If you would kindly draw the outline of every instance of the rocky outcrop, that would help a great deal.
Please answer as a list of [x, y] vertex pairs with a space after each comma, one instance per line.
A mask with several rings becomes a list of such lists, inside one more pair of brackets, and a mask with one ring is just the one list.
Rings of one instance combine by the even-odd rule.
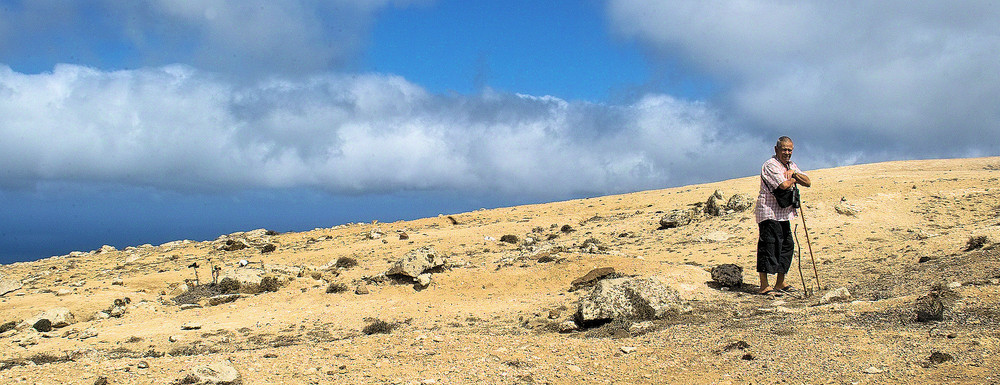
[[736, 194], [730, 197], [725, 206], [725, 209], [735, 212], [739, 212], [746, 211], [754, 205], [755, 201], [753, 196], [746, 194]]
[[395, 263], [385, 274], [386, 276], [397, 275], [401, 275], [413, 278], [417, 278], [424, 273], [437, 268], [443, 267], [446, 262], [446, 258], [436, 252], [435, 248], [427, 246], [412, 250]]
[[214, 363], [193, 368], [189, 374], [182, 378], [174, 382], [174, 384], [220, 385], [238, 385], [242, 384], [242, 379], [240, 373], [229, 361]]
[[659, 222], [661, 228], [674, 228], [690, 224], [693, 218], [692, 212], [690, 210], [682, 209], [675, 209], [664, 215]]
[[74, 315], [66, 307], [57, 307], [45, 311], [25, 320], [24, 323], [29, 326], [33, 326], [37, 324], [42, 320], [47, 320], [48, 324], [53, 328], [61, 328], [67, 326], [76, 322]]
[[659, 319], [679, 314], [685, 311], [687, 307], [681, 299], [677, 290], [666, 285], [654, 278], [617, 278], [608, 280], [602, 280], [597, 283], [589, 294], [581, 298], [576, 315], [576, 321], [582, 325], [591, 325], [613, 320], [632, 321]]
[[0, 297], [20, 289], [22, 286], [21, 282], [4, 278], [3, 276], [0, 276]]
[[703, 210], [705, 214], [712, 216], [719, 216], [724, 214], [725, 210], [724, 206], [726, 201], [723, 192], [720, 190], [716, 190], [708, 199], [705, 203]]

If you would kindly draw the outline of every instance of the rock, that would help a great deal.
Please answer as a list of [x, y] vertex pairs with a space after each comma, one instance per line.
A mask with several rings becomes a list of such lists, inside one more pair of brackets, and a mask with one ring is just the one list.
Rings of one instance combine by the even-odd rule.
[[574, 291], [584, 287], [589, 287], [594, 285], [598, 281], [606, 277], [615, 275], [615, 271], [613, 267], [600, 267], [592, 270], [582, 277], [580, 277], [571, 282], [571, 286], [570, 291]]
[[208, 305], [211, 306], [215, 306], [223, 304], [232, 302], [240, 298], [241, 294], [236, 293], [234, 294], [226, 294], [214, 296], [207, 299]]
[[638, 335], [647, 333], [656, 330], [657, 327], [655, 323], [651, 321], [643, 321], [641, 322], [636, 322], [629, 325], [628, 330], [631, 335]]
[[938, 364], [950, 361], [954, 359], [950, 354], [944, 353], [937, 351], [933, 351], [927, 360], [933, 364]]
[[636, 347], [630, 346], [624, 346], [620, 347], [620, 349], [622, 352], [623, 353], [628, 354], [636, 351], [638, 349]]
[[734, 212], [740, 212], [745, 211], [752, 207], [755, 202], [753, 196], [746, 194], [736, 194], [730, 197], [725, 206], [725, 210], [730, 210]]
[[355, 294], [360, 295], [366, 295], [370, 293], [370, 292], [369, 288], [363, 283], [358, 285], [355, 291]]
[[835, 289], [831, 290], [824, 294], [820, 301], [821, 304], [828, 304], [836, 302], [846, 302], [851, 298], [851, 294], [847, 288], [842, 287]]
[[120, 278], [116, 278], [112, 280], [111, 285], [122, 286], [124, 286], [124, 281]]
[[181, 325], [181, 330], [197, 330], [202, 328], [202, 324], [201, 323], [193, 322], [188, 322]]
[[712, 280], [726, 287], [738, 287], [743, 285], [743, 267], [733, 264], [722, 264], [712, 268], [711, 272]]
[[864, 370], [863, 372], [867, 374], [878, 374], [883, 372], [884, 371], [876, 367], [872, 366]]
[[67, 326], [76, 322], [74, 315], [67, 308], [61, 307], [50, 309], [35, 316], [25, 320], [26, 325], [34, 325], [41, 320], [45, 319], [49, 321], [52, 328], [61, 328]]
[[9, 293], [13, 292], [22, 288], [21, 282], [12, 280], [6, 279], [0, 275], [0, 296], [3, 296]]
[[840, 202], [834, 207], [835, 211], [839, 214], [849, 216], [857, 216], [861, 211], [861, 209], [847, 202], [846, 198], [842, 198]]
[[125, 306], [113, 305], [112, 307], [108, 309], [105, 313], [110, 317], [120, 318], [121, 317], [126, 313], [126, 308]]
[[43, 318], [31, 325], [36, 331], [41, 332], [48, 332], [52, 330], [52, 324], [50, 320]]
[[95, 380], [94, 385], [108, 385], [108, 378], [104, 376], [100, 376]]
[[714, 231], [703, 235], [699, 237], [699, 241], [704, 242], [723, 242], [733, 237], [730, 234], [723, 231]]
[[658, 319], [682, 313], [687, 309], [682, 301], [677, 290], [667, 286], [655, 278], [626, 278], [600, 280], [589, 294], [580, 299], [576, 316], [578, 323], [585, 325], [597, 322], [612, 320], [645, 320]]
[[426, 287], [430, 285], [431, 281], [431, 274], [427, 273], [424, 273], [417, 276], [416, 280], [417, 284], [421, 287]]
[[96, 250], [97, 254], [114, 252], [118, 250], [114, 247], [109, 245], [103, 245], [100, 249]]
[[691, 210], [675, 209], [664, 215], [659, 222], [661, 228], [674, 228], [690, 224], [692, 220]]
[[407, 240], [409, 239], [409, 235], [405, 232], [400, 232], [398, 236], [399, 238], [399, 240]]
[[719, 216], [723, 214], [725, 209], [724, 208], [725, 203], [723, 203], [725, 199], [723, 194], [721, 190], [716, 190], [708, 199], [705, 204], [703, 210], [705, 214], [712, 216]]
[[145, 369], [149, 368], [149, 364], [145, 361], [139, 361], [137, 365], [137, 368], [141, 369]]
[[562, 322], [557, 325], [557, 331], [560, 333], [568, 333], [579, 330], [579, 326], [575, 322], [571, 320], [567, 320]]
[[239, 371], [229, 362], [219, 362], [197, 367], [196, 367], [185, 377], [175, 382], [177, 384], [193, 384], [216, 385], [238, 385], [243, 383]]
[[56, 296], [65, 296], [73, 294], [74, 292], [72, 289], [62, 288], [58, 290], [55, 293]]
[[916, 319], [918, 322], [941, 321], [944, 317], [945, 305], [940, 296], [937, 293], [933, 292], [919, 298], [915, 301], [914, 310], [916, 314]]
[[414, 278], [427, 271], [444, 266], [446, 259], [437, 253], [434, 248], [429, 246], [419, 248], [411, 251], [398, 261], [384, 275], [402, 275]]
[[246, 249], [250, 247], [249, 243], [245, 240], [241, 239], [228, 239], [217, 249], [224, 251], [236, 251]]
[[224, 268], [219, 277], [220, 281], [224, 280], [228, 278], [237, 282], [241, 285], [260, 285], [264, 275], [265, 274], [263, 270], [252, 268]]

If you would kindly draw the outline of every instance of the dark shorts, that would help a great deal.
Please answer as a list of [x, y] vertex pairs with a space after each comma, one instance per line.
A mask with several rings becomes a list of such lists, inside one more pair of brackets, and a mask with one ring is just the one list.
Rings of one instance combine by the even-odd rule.
[[787, 273], [791, 265], [794, 249], [794, 243], [793, 236], [790, 229], [790, 221], [784, 221], [766, 220], [758, 223], [759, 231], [759, 236], [757, 248], [757, 262], [756, 269], [758, 273], [777, 274], [783, 274]]

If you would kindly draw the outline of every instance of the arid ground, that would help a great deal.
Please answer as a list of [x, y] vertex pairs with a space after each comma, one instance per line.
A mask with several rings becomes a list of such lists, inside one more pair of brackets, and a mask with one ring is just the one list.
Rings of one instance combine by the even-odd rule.
[[[455, 213], [411, 221], [348, 224], [299, 233], [247, 232], [204, 242], [181, 241], [116, 250], [110, 248], [0, 266], [0, 280], [15, 288], [0, 297], [0, 384], [163, 384], [192, 382], [188, 374], [203, 365], [219, 364], [236, 369], [243, 384], [748, 384], [948, 384], [1000, 384], [1000, 168], [1000, 157], [969, 159], [904, 161], [808, 171], [814, 186], [802, 192], [809, 243], [801, 220], [795, 220], [806, 282], [801, 282], [796, 264], [788, 276], [800, 292], [777, 297], [756, 295], [755, 250], [757, 230], [752, 211], [697, 216], [690, 225], [661, 229], [660, 218], [675, 209], [700, 210], [712, 193], [757, 195], [758, 176], [707, 184], [535, 205]], [[678, 291], [688, 309], [684, 313], [642, 322], [619, 320], [572, 330], [578, 301], [590, 288], [571, 290], [573, 281], [600, 267], [613, 267], [616, 276], [654, 277]], [[424, 276], [426, 286], [386, 273], [404, 254], [426, 246], [448, 261]], [[724, 288], [713, 281], [709, 270], [725, 263], [743, 267], [744, 286]], [[59, 307], [70, 311], [72, 319], [50, 329], [36, 316]], [[851, 296], [823, 302], [824, 295], [843, 287]], [[935, 299], [939, 317], [917, 317]], [[212, 275], [214, 265], [220, 277], [245, 279], [238, 288]], [[209, 299], [223, 292], [241, 293]]]

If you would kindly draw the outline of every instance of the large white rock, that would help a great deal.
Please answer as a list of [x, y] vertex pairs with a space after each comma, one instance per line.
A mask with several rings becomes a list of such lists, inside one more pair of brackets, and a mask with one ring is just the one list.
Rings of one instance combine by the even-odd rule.
[[438, 254], [433, 247], [426, 246], [413, 250], [408, 253], [393, 265], [385, 274], [388, 275], [403, 275], [416, 278], [426, 271], [443, 266], [446, 262], [446, 258]]
[[22, 286], [21, 282], [4, 278], [3, 276], [0, 276], [0, 297], [14, 291], [19, 290]]
[[76, 322], [74, 315], [66, 307], [57, 307], [45, 311], [25, 320], [24, 323], [30, 327], [42, 319], [47, 319], [50, 321], [52, 328], [59, 328], [67, 326]]
[[599, 281], [588, 295], [581, 298], [578, 308], [577, 317], [578, 321], [585, 323], [595, 321], [616, 319], [627, 320], [645, 320], [662, 318], [684, 312], [686, 307], [677, 290], [664, 284], [656, 278], [631, 278], [627, 277]]

